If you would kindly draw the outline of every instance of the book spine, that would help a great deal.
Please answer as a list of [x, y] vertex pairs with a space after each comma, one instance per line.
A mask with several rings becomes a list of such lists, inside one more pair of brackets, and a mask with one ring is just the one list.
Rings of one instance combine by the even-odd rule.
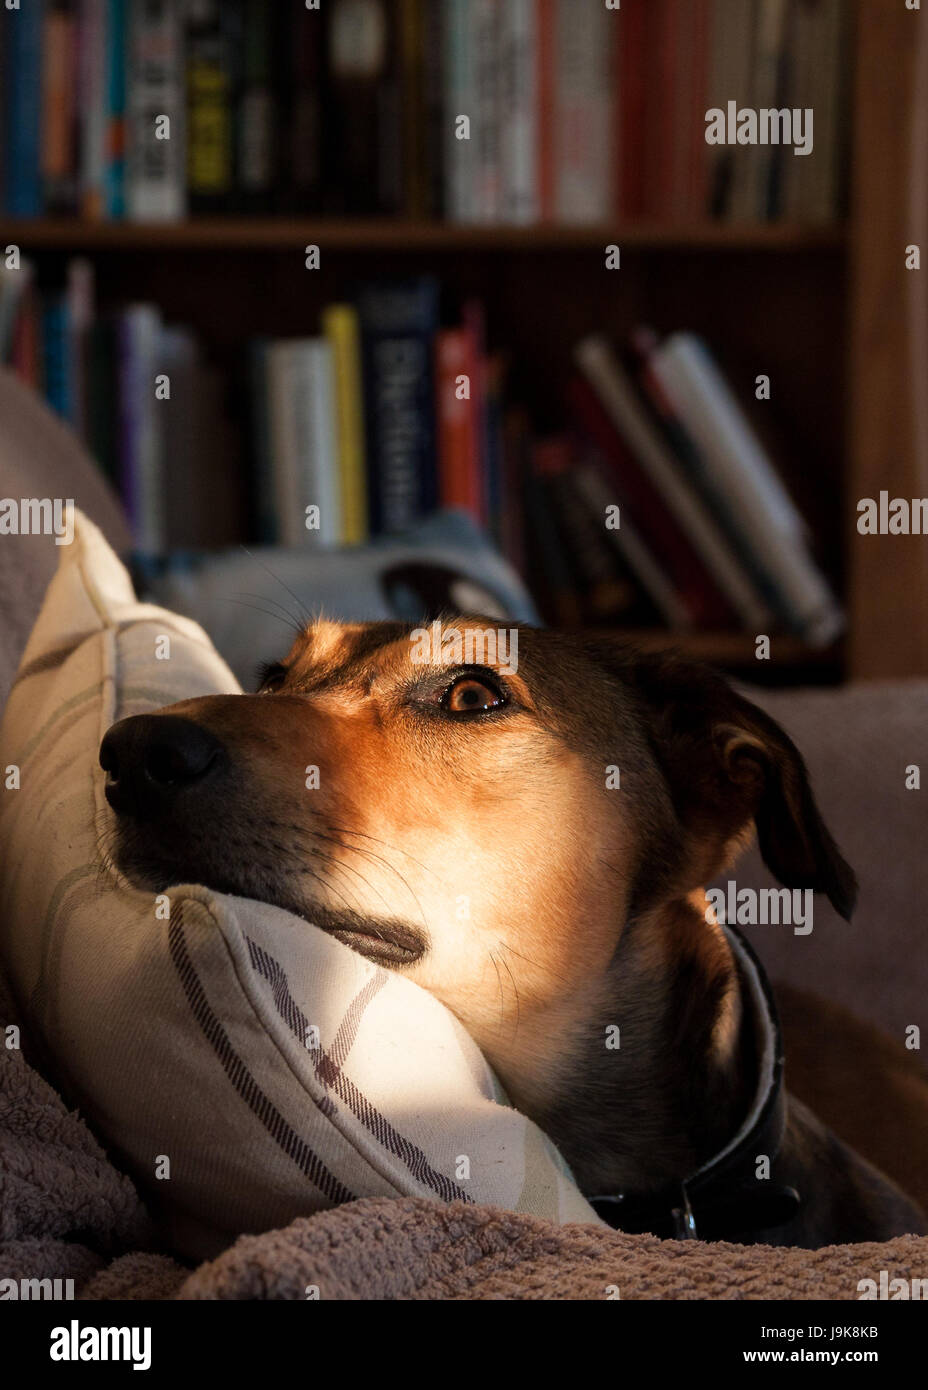
[[359, 322], [356, 310], [349, 304], [336, 304], [328, 307], [323, 313], [323, 330], [332, 350], [334, 365], [334, 385], [340, 488], [341, 542], [346, 545], [361, 545], [368, 539], [367, 489]]
[[126, 36], [127, 0], [108, 0], [106, 15], [106, 99], [104, 189], [104, 210], [106, 218], [121, 219], [125, 214], [126, 83]]
[[100, 220], [104, 215], [107, 136], [106, 78], [107, 68], [107, 41], [106, 36], [107, 0], [78, 0], [80, 122], [79, 126], [79, 175], [81, 215], [90, 220]]
[[470, 331], [465, 327], [441, 329], [436, 336], [435, 349], [436, 365], [439, 475], [439, 502], [442, 507], [465, 509], [477, 518], [480, 507], [479, 469], [477, 425], [473, 398], [464, 394], [473, 370], [474, 348]]
[[492, 224], [499, 220], [502, 201], [501, 129], [502, 117], [499, 100], [500, 91], [501, 0], [471, 0], [471, 22], [474, 32], [474, 63], [475, 103], [472, 115], [472, 138], [475, 142], [474, 159], [474, 197], [473, 216], [475, 221]]
[[555, 112], [555, 210], [558, 220], [568, 223], [592, 223], [608, 221], [612, 211], [613, 199], [612, 180], [614, 165], [612, 154], [613, 117], [611, 67], [612, 42], [611, 15], [603, 6], [590, 8], [578, 24], [575, 0], [557, 0], [556, 17], [557, 54]]
[[372, 533], [403, 530], [432, 507], [436, 489], [433, 344], [438, 324], [438, 286], [429, 276], [415, 280], [363, 287], [357, 300], [362, 339], [369, 498]]
[[749, 629], [760, 632], [770, 612], [736, 557], [724, 533], [680, 471], [679, 466], [646, 414], [627, 376], [608, 346], [601, 338], [584, 339], [576, 350], [577, 361], [597, 393], [603, 406], [637, 458], [724, 594]]
[[299, 472], [299, 462], [293, 409], [298, 387], [294, 379], [296, 345], [290, 342], [272, 342], [267, 349], [268, 429], [277, 541], [284, 546], [301, 546], [305, 537], [304, 515]]
[[537, 9], [531, 0], [504, 0], [501, 16], [500, 67], [500, 114], [501, 218], [508, 223], [526, 225], [539, 220], [540, 206], [538, 183], [538, 127], [539, 109], [537, 85]]
[[45, 306], [42, 313], [42, 354], [44, 370], [44, 392], [46, 401], [50, 408], [65, 420], [69, 419], [71, 408], [71, 382], [69, 376], [67, 317], [66, 305], [63, 296], [55, 295]]
[[[605, 533], [643, 589], [663, 619], [672, 630], [687, 630], [693, 626], [690, 610], [682, 595], [678, 592], [627, 515], [622, 512], [618, 525]], [[577, 472], [577, 485], [595, 514], [604, 517], [608, 508], [615, 504], [615, 498], [596, 467], [588, 464]]]
[[186, 194], [184, 144], [184, 80], [181, 15], [178, 0], [130, 0], [129, 23], [129, 109], [128, 113], [126, 210], [128, 218], [139, 221], [174, 221], [184, 218]]
[[237, 201], [248, 211], [270, 210], [276, 172], [276, 147], [278, 120], [273, 78], [274, 32], [275, 11], [259, 0], [244, 0], [243, 29], [242, 85], [236, 112], [238, 130], [236, 142], [237, 155], [236, 182]]
[[667, 509], [660, 495], [623, 440], [593, 387], [586, 378], [576, 377], [568, 385], [568, 400], [583, 435], [592, 444], [600, 471], [612, 488], [612, 501], [620, 506], [622, 517], [630, 521], [676, 591], [682, 596], [693, 622], [704, 628], [725, 628], [732, 625], [733, 612], [675, 517]]
[[447, 215], [445, 186], [446, 178], [446, 72], [444, 28], [446, 20], [446, 7], [442, 0], [426, 0], [422, 15], [425, 74], [425, 189], [426, 203], [424, 215], [437, 220]]
[[426, 99], [426, 8], [424, 0], [399, 0], [402, 151], [403, 212], [412, 219], [423, 219], [428, 215], [429, 199], [428, 149], [429, 129]]
[[[293, 396], [290, 408], [294, 420], [302, 514], [301, 544], [315, 548], [325, 548], [339, 543], [341, 528], [332, 354], [330, 344], [323, 339], [301, 342], [296, 347], [290, 385]], [[318, 507], [318, 528], [307, 525], [307, 506]]]
[[[472, 222], [476, 216], [476, 127], [478, 119], [477, 104], [475, 35], [467, 0], [444, 0], [444, 58], [446, 93], [445, 126], [446, 206], [448, 217], [455, 222]], [[469, 138], [463, 138], [464, 131], [459, 122], [465, 116], [470, 124]]]
[[43, 7], [41, 0], [5, 14], [5, 22], [9, 45], [7, 64], [6, 123], [8, 143], [7, 190], [7, 213], [18, 217], [38, 217], [42, 211], [42, 192], [40, 179]]
[[199, 0], [195, 7], [189, 8], [186, 32], [186, 141], [188, 198], [191, 212], [207, 212], [227, 209], [232, 197], [234, 161], [233, 66], [233, 19], [237, 9], [233, 0], [224, 0], [221, 8], [217, 0]]
[[164, 519], [163, 455], [161, 443], [161, 415], [155, 399], [155, 379], [158, 369], [160, 319], [156, 310], [149, 305], [137, 305], [126, 311], [121, 320], [122, 334], [120, 349], [120, 393], [122, 412], [121, 450], [121, 477], [123, 497], [130, 520], [136, 547], [143, 555], [157, 555], [164, 550]]
[[289, 102], [281, 136], [287, 140], [286, 203], [295, 212], [315, 212], [321, 210], [323, 186], [323, 141], [322, 118], [323, 76], [325, 44], [325, 17], [321, 11], [311, 11], [298, 7], [283, 22], [281, 35], [284, 51], [279, 54], [279, 66], [283, 71], [289, 93]]
[[73, 0], [47, 0], [44, 22], [43, 48], [41, 158], [41, 169], [44, 210], [53, 213], [67, 213], [74, 211], [76, 166], [75, 145], [77, 107], [76, 98], [76, 26]]

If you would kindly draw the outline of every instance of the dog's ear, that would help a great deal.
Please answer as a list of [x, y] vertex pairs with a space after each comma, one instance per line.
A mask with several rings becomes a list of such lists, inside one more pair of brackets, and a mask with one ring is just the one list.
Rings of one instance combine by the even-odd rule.
[[857, 880], [823, 821], [814, 799], [805, 762], [790, 738], [770, 716], [732, 689], [724, 679], [706, 668], [664, 656], [641, 655], [623, 661], [620, 676], [637, 690], [649, 721], [652, 750], [664, 773], [678, 819], [695, 843], [731, 842], [754, 820], [763, 861], [782, 884], [790, 888], [808, 888], [825, 894], [843, 919], [849, 920], [856, 902]]

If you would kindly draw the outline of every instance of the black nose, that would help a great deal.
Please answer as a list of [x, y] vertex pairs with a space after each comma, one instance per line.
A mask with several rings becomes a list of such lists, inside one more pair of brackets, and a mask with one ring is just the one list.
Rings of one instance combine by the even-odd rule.
[[181, 792], [204, 779], [220, 765], [223, 749], [218, 739], [193, 721], [173, 715], [140, 715], [124, 719], [112, 726], [102, 740], [99, 758], [101, 766], [108, 774], [105, 793], [110, 805], [118, 812], [145, 819], [163, 813]]

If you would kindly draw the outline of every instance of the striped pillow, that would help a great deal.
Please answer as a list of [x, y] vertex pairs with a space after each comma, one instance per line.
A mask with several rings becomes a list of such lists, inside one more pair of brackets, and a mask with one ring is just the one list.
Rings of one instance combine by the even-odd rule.
[[509, 1107], [486, 1061], [454, 1017], [430, 995], [280, 909], [186, 884], [170, 890], [169, 905], [127, 884], [104, 860], [112, 821], [96, 756], [102, 735], [114, 720], [200, 694], [237, 692], [238, 686], [199, 626], [135, 599], [128, 575], [97, 529], [79, 514], [74, 543], [66, 548], [25, 653], [0, 731], [0, 769], [7, 769], [0, 801], [0, 896], [6, 915], [0, 953], [28, 1026], [25, 1040], [140, 1186], [176, 1250], [195, 1259], [212, 1256], [242, 1232], [259, 1232], [359, 1196], [410, 1195], [493, 1204], [562, 1221], [597, 1221], [555, 1149], [536, 1126]]

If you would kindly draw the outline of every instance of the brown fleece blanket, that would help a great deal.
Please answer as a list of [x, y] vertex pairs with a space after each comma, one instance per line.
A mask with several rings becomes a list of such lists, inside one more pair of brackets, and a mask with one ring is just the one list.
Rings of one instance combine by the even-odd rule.
[[[618, 1294], [623, 1299], [856, 1299], [861, 1278], [924, 1278], [928, 1272], [928, 1237], [806, 1251], [658, 1240], [578, 1225], [564, 1227], [493, 1208], [438, 1204], [424, 1199], [364, 1199], [268, 1233], [243, 1237], [219, 1257], [193, 1271], [157, 1249], [157, 1239], [131, 1181], [112, 1165], [77, 1113], [71, 1112], [16, 1047], [0, 1046], [0, 1279], [72, 1279], [78, 1299], [306, 1299], [313, 1287], [326, 1299], [601, 1299]], [[870, 1115], [870, 1134], [878, 1129], [883, 1165], [900, 1178], [899, 1161], [917, 1164], [921, 1189], [925, 1189], [928, 1080], [904, 1050], [874, 1034], [869, 1040], [888, 1082], [873, 1089], [879, 1115]], [[841, 1027], [874, 1032], [808, 996], [792, 1000], [787, 1015], [801, 1034], [805, 1007], [826, 1015], [836, 1054], [852, 1035], [840, 1036]], [[858, 1098], [840, 1084], [830, 1093], [831, 1107], [859, 1111]], [[4, 1027], [14, 1015], [0, 985], [0, 1022]], [[804, 1060], [806, 1094], [816, 1067]]]

